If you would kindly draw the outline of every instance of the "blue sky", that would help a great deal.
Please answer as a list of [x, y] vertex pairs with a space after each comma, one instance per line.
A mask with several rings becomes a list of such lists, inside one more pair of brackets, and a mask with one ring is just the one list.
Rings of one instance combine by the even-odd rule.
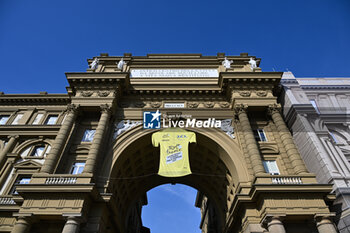
[[[38, 93], [43, 90], [52, 93], [65, 93], [67, 84], [64, 72], [85, 71], [87, 67], [87, 59], [105, 52], [117, 56], [130, 51], [134, 55], [145, 55], [149, 53], [201, 53], [205, 55], [214, 55], [218, 52], [224, 52], [229, 55], [238, 55], [243, 52], [262, 58], [261, 66], [264, 71], [291, 71], [298, 77], [350, 77], [350, 0], [251, 0], [193, 1], [185, 0], [169, 1], [161, 0], [135, 1], [89, 0], [58, 1], [36, 0], [0, 0], [0, 55], [1, 81], [0, 91], [7, 93]], [[147, 214], [158, 216], [168, 198], [177, 205], [173, 213], [179, 216], [176, 211], [182, 211], [183, 215], [197, 211], [197, 216], [187, 218], [198, 228], [199, 221], [199, 210], [193, 209], [195, 190], [179, 185], [158, 187], [148, 193], [149, 205], [144, 211], [145, 225], [152, 228], [152, 233], [169, 232], [169, 228], [158, 229], [162, 225], [158, 218], [150, 219]], [[174, 232], [196, 232], [185, 224], [181, 225], [185, 228]], [[193, 201], [191, 206], [188, 201], [191, 194]], [[164, 215], [171, 211], [170, 207], [165, 209]]]
[[349, 76], [350, 30], [350, 0], [264, 0], [239, 1], [235, 0], [209, 1], [205, 0], [197, 1], [179, 0], [175, 1], [153, 0], [144, 1], [140, 0], [128, 1], [104, 0], [94, 1], [90, 0], [58, 1], [36, 0], [0, 0], [0, 63], [2, 79], [7, 78], [7, 82], [2, 82], [0, 90], [6, 93], [36, 93], [43, 91], [65, 93], [66, 82], [64, 72], [83, 71], [87, 68], [86, 59], [107, 51], [110, 55], [121, 55], [125, 52], [130, 52], [136, 55], [145, 55], [149, 53], [201, 53], [205, 55], [214, 55], [218, 52], [235, 55], [245, 52], [262, 58], [261, 68], [265, 71], [284, 71], [288, 69], [300, 77], [309, 76]]

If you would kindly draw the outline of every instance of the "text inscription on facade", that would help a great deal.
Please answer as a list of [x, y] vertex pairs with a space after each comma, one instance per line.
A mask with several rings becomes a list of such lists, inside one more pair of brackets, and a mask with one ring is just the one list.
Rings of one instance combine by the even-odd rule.
[[219, 76], [218, 71], [217, 69], [132, 69], [130, 74], [131, 78], [165, 78], [177, 78], [196, 77], [217, 77]]

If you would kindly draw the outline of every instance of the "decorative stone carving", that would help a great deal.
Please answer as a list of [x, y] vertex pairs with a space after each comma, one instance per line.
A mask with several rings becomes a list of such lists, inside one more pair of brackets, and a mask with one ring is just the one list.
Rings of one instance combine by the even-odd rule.
[[199, 103], [195, 102], [190, 102], [189, 104], [188, 102], [188, 107], [191, 108], [197, 108], [199, 105]]
[[207, 108], [213, 108], [215, 104], [216, 103], [211, 102], [208, 102], [204, 103], [204, 106]]
[[260, 97], [266, 97], [267, 95], [267, 91], [256, 91], [256, 95]]
[[81, 94], [83, 97], [88, 97], [92, 96], [94, 92], [92, 91], [82, 91]]
[[78, 110], [79, 106], [80, 105], [72, 104], [68, 104], [67, 107], [66, 111], [68, 112], [72, 112], [70, 111], [75, 112]]
[[115, 124], [114, 136], [114, 140], [115, 139], [121, 134], [129, 130], [134, 127], [139, 125], [142, 124], [141, 121], [137, 121], [123, 120], [118, 123]]
[[254, 70], [252, 69], [257, 68], [257, 64], [255, 60], [251, 57], [250, 56], [250, 61], [249, 62], [251, 70]]
[[227, 108], [231, 105], [227, 102], [222, 102], [219, 104], [221, 108]]
[[106, 90], [104, 91], [98, 91], [98, 96], [101, 97], [107, 97], [110, 93], [111, 92]]
[[159, 108], [161, 106], [161, 102], [151, 102], [150, 104], [152, 108]]
[[117, 63], [117, 67], [118, 69], [123, 71], [123, 68], [126, 63], [123, 59], [123, 58]]
[[102, 104], [101, 106], [100, 104], [101, 111], [104, 112], [110, 112], [112, 108], [109, 104]]
[[139, 108], [143, 108], [145, 105], [146, 104], [142, 102], [138, 102], [134, 104], [135, 106], [135, 107]]
[[234, 107], [234, 109], [237, 114], [241, 112], [246, 112], [246, 111], [248, 107], [248, 105], [246, 104], [236, 104]]
[[122, 108], [126, 108], [129, 107], [129, 103], [127, 102], [120, 102], [119, 101], [118, 106]]
[[96, 70], [97, 67], [99, 63], [99, 59], [96, 57], [90, 65], [90, 68], [94, 70]]
[[269, 105], [268, 106], [268, 110], [270, 114], [274, 113], [275, 112], [279, 112], [280, 114], [281, 109], [281, 105], [279, 104], [271, 104]]
[[232, 119], [226, 119], [221, 121], [221, 130], [224, 131], [227, 135], [233, 139], [235, 138], [234, 133], [234, 128], [232, 126]]
[[239, 94], [243, 97], [249, 97], [251, 95], [251, 91], [240, 91]]
[[225, 59], [222, 63], [222, 65], [226, 68], [231, 68], [231, 64], [234, 62], [232, 60], [228, 60], [226, 56]]

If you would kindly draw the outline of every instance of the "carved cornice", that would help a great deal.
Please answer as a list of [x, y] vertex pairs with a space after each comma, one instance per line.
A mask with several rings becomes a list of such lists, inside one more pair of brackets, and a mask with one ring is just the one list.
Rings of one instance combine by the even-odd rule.
[[55, 104], [60, 105], [64, 105], [69, 103], [70, 99], [68, 95], [66, 94], [4, 94], [0, 95], [0, 103], [6, 105], [10, 104], [23, 105], [27, 105], [31, 104], [36, 105], [44, 104], [55, 105]]

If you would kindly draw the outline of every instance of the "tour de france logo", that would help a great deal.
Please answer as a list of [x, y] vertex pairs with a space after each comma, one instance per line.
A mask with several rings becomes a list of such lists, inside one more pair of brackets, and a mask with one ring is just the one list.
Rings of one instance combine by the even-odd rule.
[[156, 112], [147, 111], [143, 112], [143, 128], [146, 129], [160, 129], [161, 125], [161, 117], [160, 119], [161, 114], [158, 109]]

